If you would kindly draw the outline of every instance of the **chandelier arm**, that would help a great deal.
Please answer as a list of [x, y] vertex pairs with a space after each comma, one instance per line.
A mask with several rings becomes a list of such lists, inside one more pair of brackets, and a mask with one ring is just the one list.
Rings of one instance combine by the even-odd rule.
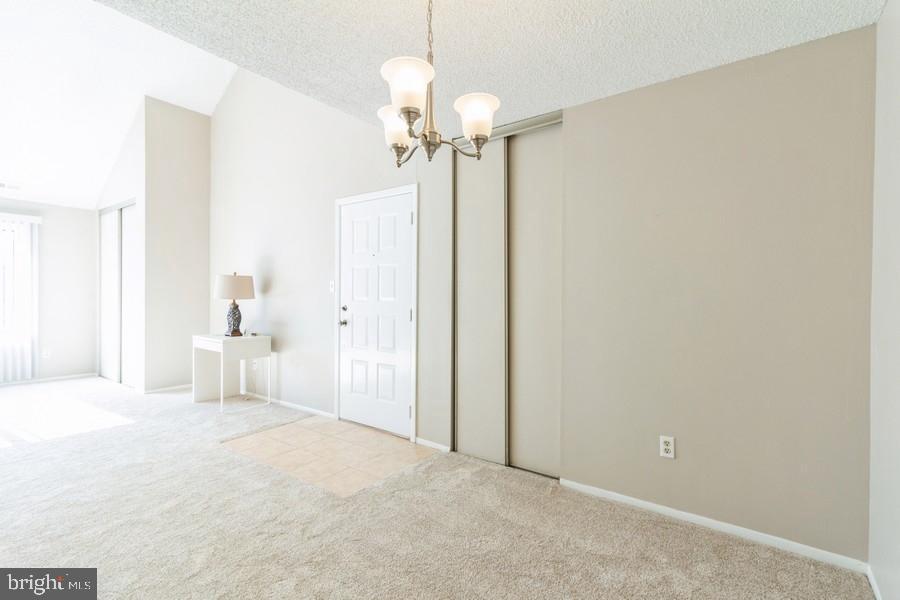
[[403, 158], [397, 160], [397, 167], [399, 168], [409, 160], [413, 156], [420, 146], [421, 145], [417, 144], [413, 146], [407, 152]]
[[409, 137], [413, 140], [420, 140], [424, 137], [425, 131], [424, 124], [420, 126], [420, 130], [417, 134], [412, 126], [409, 127], [407, 133]]
[[480, 150], [475, 151], [477, 152], [472, 153], [465, 150], [451, 140], [441, 140], [441, 143], [449, 145], [461, 154], [468, 157], [475, 158], [480, 161], [481, 155]]

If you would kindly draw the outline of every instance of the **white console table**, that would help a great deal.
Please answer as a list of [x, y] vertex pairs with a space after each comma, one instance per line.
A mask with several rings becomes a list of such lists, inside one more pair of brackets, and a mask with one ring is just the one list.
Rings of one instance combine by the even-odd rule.
[[271, 404], [271, 336], [251, 336], [233, 337], [221, 335], [193, 335], [193, 402], [218, 399], [220, 403], [220, 412], [224, 412], [224, 397], [240, 395], [240, 371], [241, 361], [260, 358], [267, 358], [267, 404]]

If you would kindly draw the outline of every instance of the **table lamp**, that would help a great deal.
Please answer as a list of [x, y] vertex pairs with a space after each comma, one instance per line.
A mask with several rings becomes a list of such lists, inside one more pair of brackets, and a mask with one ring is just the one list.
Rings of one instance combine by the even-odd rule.
[[231, 299], [226, 318], [227, 324], [226, 336], [241, 336], [240, 326], [241, 322], [241, 314], [236, 299], [254, 299], [253, 276], [239, 275], [235, 272], [231, 275], [217, 275], [215, 285], [215, 297], [219, 299]]

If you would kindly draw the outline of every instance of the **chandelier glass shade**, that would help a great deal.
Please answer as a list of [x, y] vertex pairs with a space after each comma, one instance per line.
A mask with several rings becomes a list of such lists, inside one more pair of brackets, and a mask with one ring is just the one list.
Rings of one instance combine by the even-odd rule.
[[397, 145], [409, 147], [411, 140], [409, 135], [407, 126], [392, 105], [387, 105], [378, 110], [378, 116], [382, 121], [384, 125], [386, 143], [390, 146]]
[[392, 105], [398, 116], [403, 108], [410, 107], [418, 109], [420, 113], [425, 111], [428, 84], [434, 79], [435, 73], [433, 66], [424, 60], [413, 57], [397, 57], [386, 62], [381, 68], [381, 75], [389, 85]]
[[[384, 125], [385, 142], [394, 153], [398, 167], [408, 161], [419, 148], [423, 148], [429, 161], [440, 146], [446, 144], [465, 156], [481, 159], [481, 148], [489, 140], [493, 126], [493, 117], [500, 105], [499, 99], [492, 95], [484, 93], [472, 93], [461, 96], [454, 103], [453, 107], [460, 116], [464, 136], [472, 146], [475, 152], [468, 152], [452, 141], [443, 139], [435, 124], [433, 88], [435, 73], [433, 66], [432, 22], [433, 0], [428, 0], [427, 15], [427, 29], [428, 49], [427, 60], [414, 57], [398, 57], [387, 61], [381, 68], [381, 76], [389, 84], [391, 104], [383, 107], [377, 113]], [[417, 133], [414, 127], [421, 119], [421, 124]]]
[[493, 116], [500, 104], [499, 99], [492, 95], [484, 93], [471, 93], [460, 97], [454, 103], [453, 108], [460, 115], [464, 136], [470, 140], [477, 136], [489, 137], [492, 131], [493, 123]]

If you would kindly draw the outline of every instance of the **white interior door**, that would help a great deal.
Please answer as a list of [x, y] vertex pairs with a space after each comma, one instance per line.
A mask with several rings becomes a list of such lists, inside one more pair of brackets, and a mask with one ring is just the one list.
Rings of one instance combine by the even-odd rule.
[[100, 241], [100, 376], [116, 382], [121, 382], [121, 363], [120, 359], [121, 345], [121, 302], [120, 293], [121, 289], [120, 272], [120, 231], [119, 210], [101, 213], [99, 227]]
[[409, 437], [411, 430], [413, 388], [413, 330], [415, 279], [415, 188], [402, 188], [342, 201], [339, 207], [340, 230], [339, 253], [339, 325], [339, 417]]
[[141, 283], [143, 269], [140, 263], [143, 255], [141, 248], [143, 239], [137, 206], [132, 205], [121, 209], [121, 307], [122, 383], [139, 389], [143, 388], [142, 368], [144, 355], [141, 334], [143, 317], [143, 287]]

